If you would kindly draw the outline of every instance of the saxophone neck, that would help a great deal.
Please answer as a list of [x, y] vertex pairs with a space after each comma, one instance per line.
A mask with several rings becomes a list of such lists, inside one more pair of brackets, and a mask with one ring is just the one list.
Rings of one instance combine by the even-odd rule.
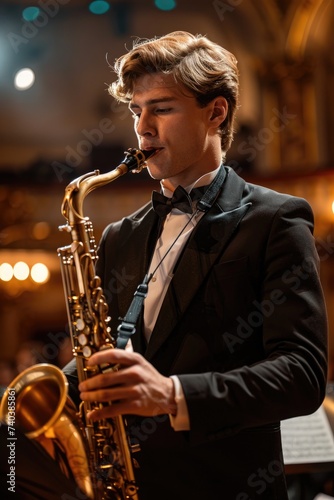
[[113, 171], [102, 175], [99, 170], [95, 170], [92, 172], [87, 173], [75, 179], [67, 185], [61, 209], [62, 214], [70, 225], [74, 222], [79, 222], [84, 219], [83, 210], [83, 203], [88, 194], [97, 188], [110, 182], [123, 174], [116, 172], [117, 168]]
[[62, 213], [70, 225], [75, 222], [80, 222], [84, 219], [83, 212], [83, 203], [86, 196], [91, 192], [97, 188], [105, 185], [115, 180], [121, 176], [131, 171], [139, 174], [146, 165], [146, 161], [154, 152], [154, 150], [147, 151], [143, 151], [129, 148], [125, 155], [123, 161], [114, 169], [107, 173], [101, 174], [99, 170], [87, 173], [75, 179], [66, 187], [64, 200], [62, 206]]

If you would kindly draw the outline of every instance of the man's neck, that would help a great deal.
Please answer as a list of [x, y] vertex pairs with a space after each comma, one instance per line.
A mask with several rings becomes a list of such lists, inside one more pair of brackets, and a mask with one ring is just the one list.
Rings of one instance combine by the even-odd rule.
[[[218, 173], [220, 166], [212, 171], [206, 173], [191, 183], [186, 186], [181, 186], [189, 193], [193, 188], [198, 187], [209, 185]], [[177, 186], [174, 186], [167, 182], [169, 180], [163, 180], [160, 182], [162, 191], [165, 196], [171, 196]]]

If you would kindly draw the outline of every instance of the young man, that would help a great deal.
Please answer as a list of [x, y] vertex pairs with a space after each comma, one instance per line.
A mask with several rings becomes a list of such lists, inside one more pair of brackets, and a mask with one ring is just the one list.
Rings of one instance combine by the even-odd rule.
[[[154, 152], [147, 161], [150, 175], [161, 182], [161, 192], [169, 198], [165, 204], [161, 193], [155, 193], [151, 202], [135, 213], [107, 227], [100, 242], [97, 274], [101, 277], [110, 309], [112, 333], [116, 334], [120, 321], [126, 314], [138, 285], [149, 275], [148, 293], [134, 334], [126, 349], [111, 349], [93, 354], [90, 364], [117, 363], [118, 371], [95, 375], [79, 385], [81, 399], [93, 402], [113, 402], [110, 406], [93, 410], [87, 417], [93, 420], [127, 414], [131, 439], [140, 445], [140, 451], [133, 456], [140, 467], [134, 469], [140, 500], [287, 500], [280, 434], [280, 420], [316, 411], [324, 398], [326, 382], [326, 314], [318, 272], [319, 261], [312, 236], [313, 215], [306, 201], [247, 183], [223, 162], [232, 140], [234, 118], [238, 103], [238, 74], [234, 56], [205, 37], [176, 32], [160, 38], [141, 42], [116, 62], [117, 80], [109, 90], [117, 100], [129, 102], [140, 149]], [[45, 459], [40, 465], [47, 464], [38, 480], [48, 484], [44, 498], [81, 498], [67, 482], [59, 482], [58, 495], [54, 493], [59, 477], [54, 471], [48, 473], [49, 462]], [[73, 397], [77, 383], [74, 366], [69, 365], [65, 370], [71, 383]], [[39, 492], [29, 497], [22, 481], [25, 498], [43, 498]]]
[[[234, 56], [205, 37], [182, 32], [175, 32], [161, 38], [136, 42], [134, 48], [116, 62], [117, 81], [111, 85], [110, 92], [117, 100], [129, 102], [140, 149], [155, 151], [147, 162], [150, 175], [161, 182], [162, 193], [171, 198], [179, 185], [195, 199], [190, 210], [183, 212], [167, 203], [171, 211], [163, 217], [159, 206], [154, 210], [151, 203], [127, 218], [106, 228], [100, 244], [98, 268], [109, 300], [113, 332], [129, 307], [133, 294], [145, 275], [151, 275], [143, 312], [132, 340], [133, 350], [110, 350], [94, 354], [91, 364], [114, 363], [121, 365], [118, 372], [94, 376], [79, 386], [82, 399], [100, 402], [112, 401], [113, 405], [91, 412], [90, 419], [127, 414], [137, 415], [129, 428], [142, 449], [135, 457], [140, 467], [135, 470], [141, 500], [217, 499], [236, 500], [260, 499], [283, 500], [287, 498], [280, 437], [280, 420], [315, 411], [323, 400], [326, 382], [326, 314], [318, 273], [318, 259], [312, 235], [313, 215], [306, 201], [247, 183], [223, 162], [232, 140], [234, 118], [238, 103], [238, 74]], [[127, 285], [115, 286], [114, 278], [123, 271], [127, 277]]]

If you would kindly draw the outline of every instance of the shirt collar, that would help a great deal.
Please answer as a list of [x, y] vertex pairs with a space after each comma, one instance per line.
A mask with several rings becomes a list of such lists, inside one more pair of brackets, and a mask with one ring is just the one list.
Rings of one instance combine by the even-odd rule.
[[[219, 170], [220, 170], [220, 166], [214, 170], [203, 175], [199, 178], [193, 183], [183, 188], [186, 190], [189, 194], [193, 188], [195, 188], [205, 186], [210, 184], [216, 176], [217, 175]], [[160, 182], [160, 183], [162, 191], [163, 194], [168, 197], [172, 197], [173, 193], [173, 191], [172, 191], [167, 188], [163, 186], [163, 181]]]

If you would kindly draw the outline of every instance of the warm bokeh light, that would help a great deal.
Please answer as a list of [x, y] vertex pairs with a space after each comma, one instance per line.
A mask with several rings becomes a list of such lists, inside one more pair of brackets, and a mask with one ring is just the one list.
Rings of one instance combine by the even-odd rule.
[[33, 290], [35, 285], [40, 285], [46, 283], [50, 278], [50, 271], [47, 265], [40, 262], [30, 265], [23, 261], [19, 261], [14, 264], [12, 264], [5, 262], [0, 265], [0, 281], [6, 282], [5, 288], [7, 294], [17, 293], [17, 290]]
[[16, 89], [19, 90], [26, 90], [30, 88], [34, 84], [35, 80], [35, 75], [33, 71], [29, 68], [23, 68], [16, 73], [14, 80], [14, 84]]
[[4, 263], [0, 265], [0, 279], [3, 281], [9, 281], [12, 279], [14, 272], [13, 267], [8, 263]]
[[39, 222], [35, 224], [32, 230], [33, 235], [35, 239], [40, 240], [42, 240], [48, 237], [50, 233], [50, 227], [48, 223], [44, 222]]
[[29, 271], [29, 267], [25, 262], [19, 261], [21, 262], [17, 262], [14, 266], [14, 276], [17, 280], [22, 281], [27, 279], [29, 275], [30, 269]]
[[32, 266], [30, 274], [31, 274], [31, 278], [37, 283], [45, 283], [49, 278], [49, 271], [47, 267], [47, 266], [42, 263], [37, 263]]
[[332, 211], [334, 214], [334, 200], [332, 203]]

